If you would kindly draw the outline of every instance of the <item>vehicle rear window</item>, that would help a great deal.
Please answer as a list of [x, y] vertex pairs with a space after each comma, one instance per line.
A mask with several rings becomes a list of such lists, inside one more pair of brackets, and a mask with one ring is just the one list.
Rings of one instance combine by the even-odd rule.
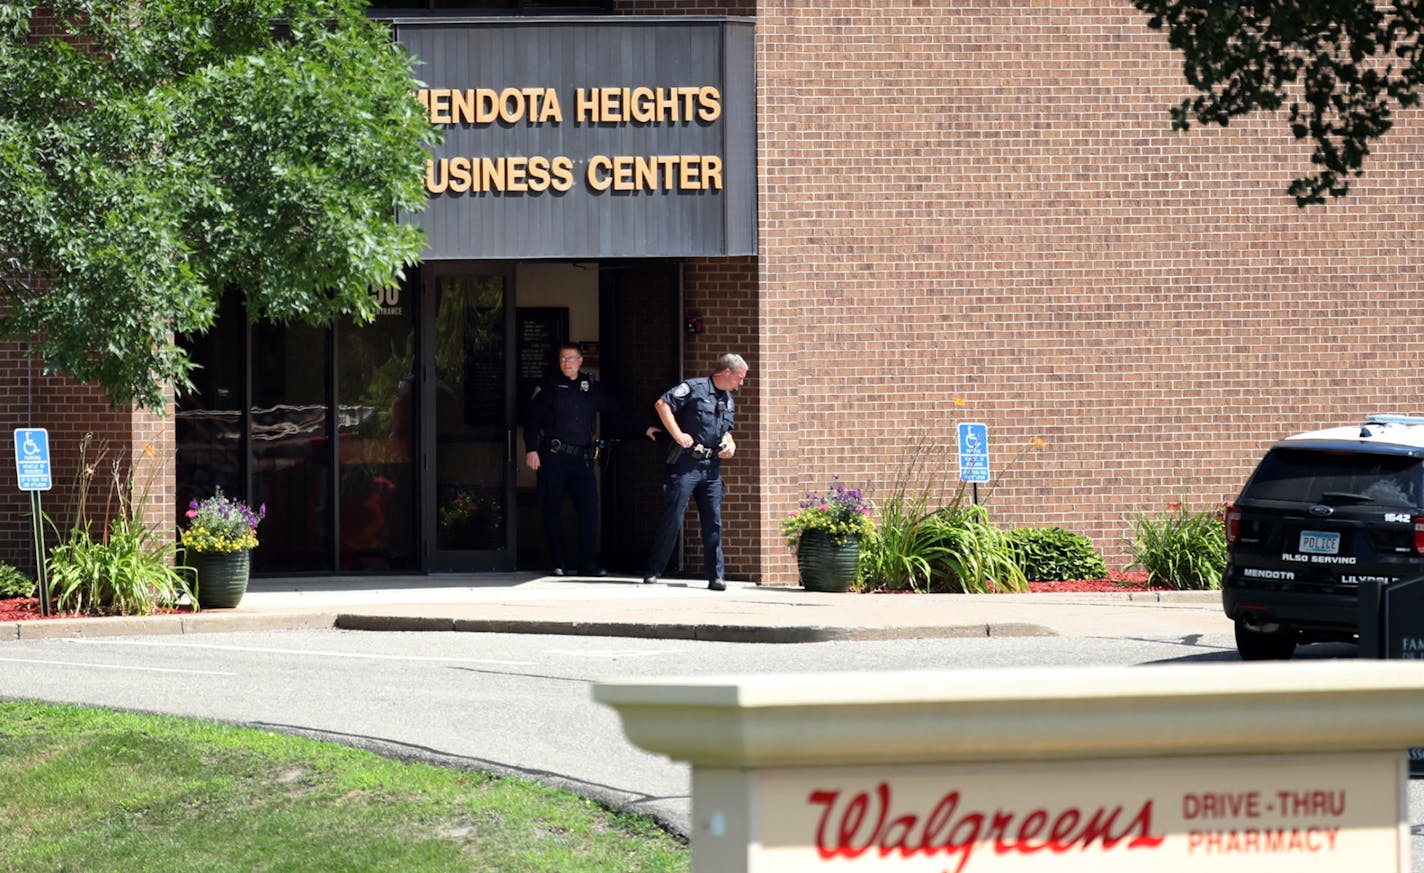
[[1413, 507], [1419, 503], [1421, 484], [1421, 459], [1401, 455], [1278, 448], [1270, 451], [1262, 461], [1243, 491], [1242, 498], [1306, 502], [1328, 504], [1375, 503]]

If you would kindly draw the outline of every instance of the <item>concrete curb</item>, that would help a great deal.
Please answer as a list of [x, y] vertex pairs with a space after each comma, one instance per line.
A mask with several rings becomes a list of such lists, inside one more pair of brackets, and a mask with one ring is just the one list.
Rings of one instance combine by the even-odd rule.
[[[1181, 603], [1203, 603], [1220, 604], [1222, 595], [1220, 590], [1184, 590], [1182, 591], [1164, 591], [1130, 592], [1125, 595], [1130, 602]], [[1108, 598], [1120, 595], [1108, 594]]]
[[226, 613], [218, 614], [199, 613], [175, 615], [95, 617], [0, 623], [0, 641], [103, 637], [135, 635], [175, 635], [262, 630], [292, 630], [332, 628], [337, 619], [335, 613]]
[[959, 625], [838, 627], [834, 626], [775, 626], [503, 619], [463, 619], [417, 616], [387, 616], [355, 613], [269, 614], [230, 614], [214, 615], [107, 617], [18, 622], [0, 624], [0, 641], [87, 638], [137, 635], [176, 636], [204, 633], [274, 630], [336, 629], [378, 632], [457, 632], [612, 637], [746, 643], [794, 643], [949, 638], [1022, 637], [1057, 636], [1052, 629], [1032, 623], [1010, 622]]
[[915, 639], [922, 638], [1021, 637], [1057, 636], [1051, 629], [1037, 624], [1012, 622], [962, 625], [859, 627], [795, 626], [770, 626], [710, 624], [493, 619], [462, 619], [360, 614], [337, 614], [334, 627], [345, 630], [426, 632], [431, 631], [616, 637], [726, 642], [787, 643]]

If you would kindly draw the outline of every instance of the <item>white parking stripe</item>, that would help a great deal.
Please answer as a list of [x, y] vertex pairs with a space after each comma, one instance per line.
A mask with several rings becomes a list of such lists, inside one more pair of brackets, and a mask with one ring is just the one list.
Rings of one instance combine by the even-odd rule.
[[159, 647], [268, 654], [304, 655], [323, 657], [391, 661], [449, 663], [513, 666], [530, 666], [537, 662], [488, 659], [475, 659], [420, 656], [387, 655], [318, 650], [235, 646], [189, 643], [179, 643], [133, 640], [65, 638], [64, 642], [85, 645]]
[[557, 649], [553, 650], [543, 650], [544, 654], [579, 657], [608, 657], [623, 658], [671, 655], [679, 654], [681, 650], [646, 650], [616, 649], [562, 650]]
[[0, 662], [68, 666], [98, 669], [125, 670], [144, 672], [171, 673], [194, 675], [206, 675], [231, 677], [239, 674], [229, 672], [132, 666], [53, 660], [6, 658], [0, 658]]

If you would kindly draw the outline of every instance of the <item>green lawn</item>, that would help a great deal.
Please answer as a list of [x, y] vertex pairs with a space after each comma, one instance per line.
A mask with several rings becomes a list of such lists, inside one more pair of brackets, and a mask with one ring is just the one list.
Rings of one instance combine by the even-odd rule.
[[334, 744], [204, 721], [0, 700], [0, 871], [124, 871], [241, 871], [402, 871], [597, 871], [688, 871], [691, 860], [687, 846], [646, 818], [613, 812], [573, 794], [521, 780], [396, 761]]

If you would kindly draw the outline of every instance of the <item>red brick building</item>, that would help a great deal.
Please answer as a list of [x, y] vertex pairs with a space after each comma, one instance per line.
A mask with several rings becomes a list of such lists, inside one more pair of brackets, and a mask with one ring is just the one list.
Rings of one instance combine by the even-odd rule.
[[[1419, 411], [1420, 248], [1417, 215], [1424, 188], [1421, 116], [1404, 112], [1367, 161], [1366, 174], [1347, 200], [1300, 211], [1283, 192], [1308, 166], [1308, 147], [1293, 140], [1283, 118], [1263, 116], [1226, 128], [1172, 133], [1167, 110], [1187, 94], [1178, 59], [1128, 2], [861, 2], [615, 2], [597, 21], [666, 16], [751, 23], [755, 49], [755, 252], [718, 255], [500, 258], [507, 307], [565, 312], [566, 336], [601, 353], [602, 375], [641, 407], [679, 375], [703, 375], [723, 351], [742, 352], [752, 370], [738, 398], [738, 457], [723, 467], [730, 489], [724, 509], [729, 576], [777, 585], [796, 584], [794, 561], [777, 536], [778, 519], [833, 476], [887, 491], [912, 447], [928, 441], [952, 453], [957, 422], [987, 423], [996, 481], [981, 491], [1000, 526], [1058, 525], [1091, 537], [1113, 565], [1124, 563], [1129, 518], [1179, 500], [1203, 507], [1233, 497], [1254, 460], [1276, 436], [1386, 411]], [[131, 453], [151, 443], [164, 460], [180, 455], [184, 424], [109, 410], [93, 392], [45, 376], [15, 347], [0, 362], [10, 424], [49, 427], [62, 480], [65, 448], [92, 430]], [[408, 529], [403, 561], [361, 563], [343, 547], [341, 388], [320, 424], [330, 497], [306, 499], [310, 517], [287, 519], [286, 530], [327, 529], [322, 546], [265, 572], [408, 572], [480, 567], [430, 561], [427, 545], [439, 538], [435, 489], [414, 471], [399, 510]], [[657, 452], [625, 444], [605, 482], [604, 547], [632, 572], [656, 495]], [[520, 474], [512, 465], [500, 472], [507, 501], [496, 566], [537, 570], [541, 560]], [[4, 497], [3, 556], [24, 564], [29, 506], [12, 487]], [[163, 474], [154, 505], [171, 515], [185, 487], [182, 470]], [[260, 483], [260, 452], [233, 464], [243, 484]], [[234, 404], [237, 429], [255, 413], [283, 402]], [[696, 525], [689, 525], [688, 566], [698, 567]], [[417, 466], [437, 435], [398, 462]], [[541, 20], [531, 13], [508, 26], [531, 27]], [[427, 277], [449, 266], [427, 262]], [[704, 332], [685, 330], [694, 315]]]

